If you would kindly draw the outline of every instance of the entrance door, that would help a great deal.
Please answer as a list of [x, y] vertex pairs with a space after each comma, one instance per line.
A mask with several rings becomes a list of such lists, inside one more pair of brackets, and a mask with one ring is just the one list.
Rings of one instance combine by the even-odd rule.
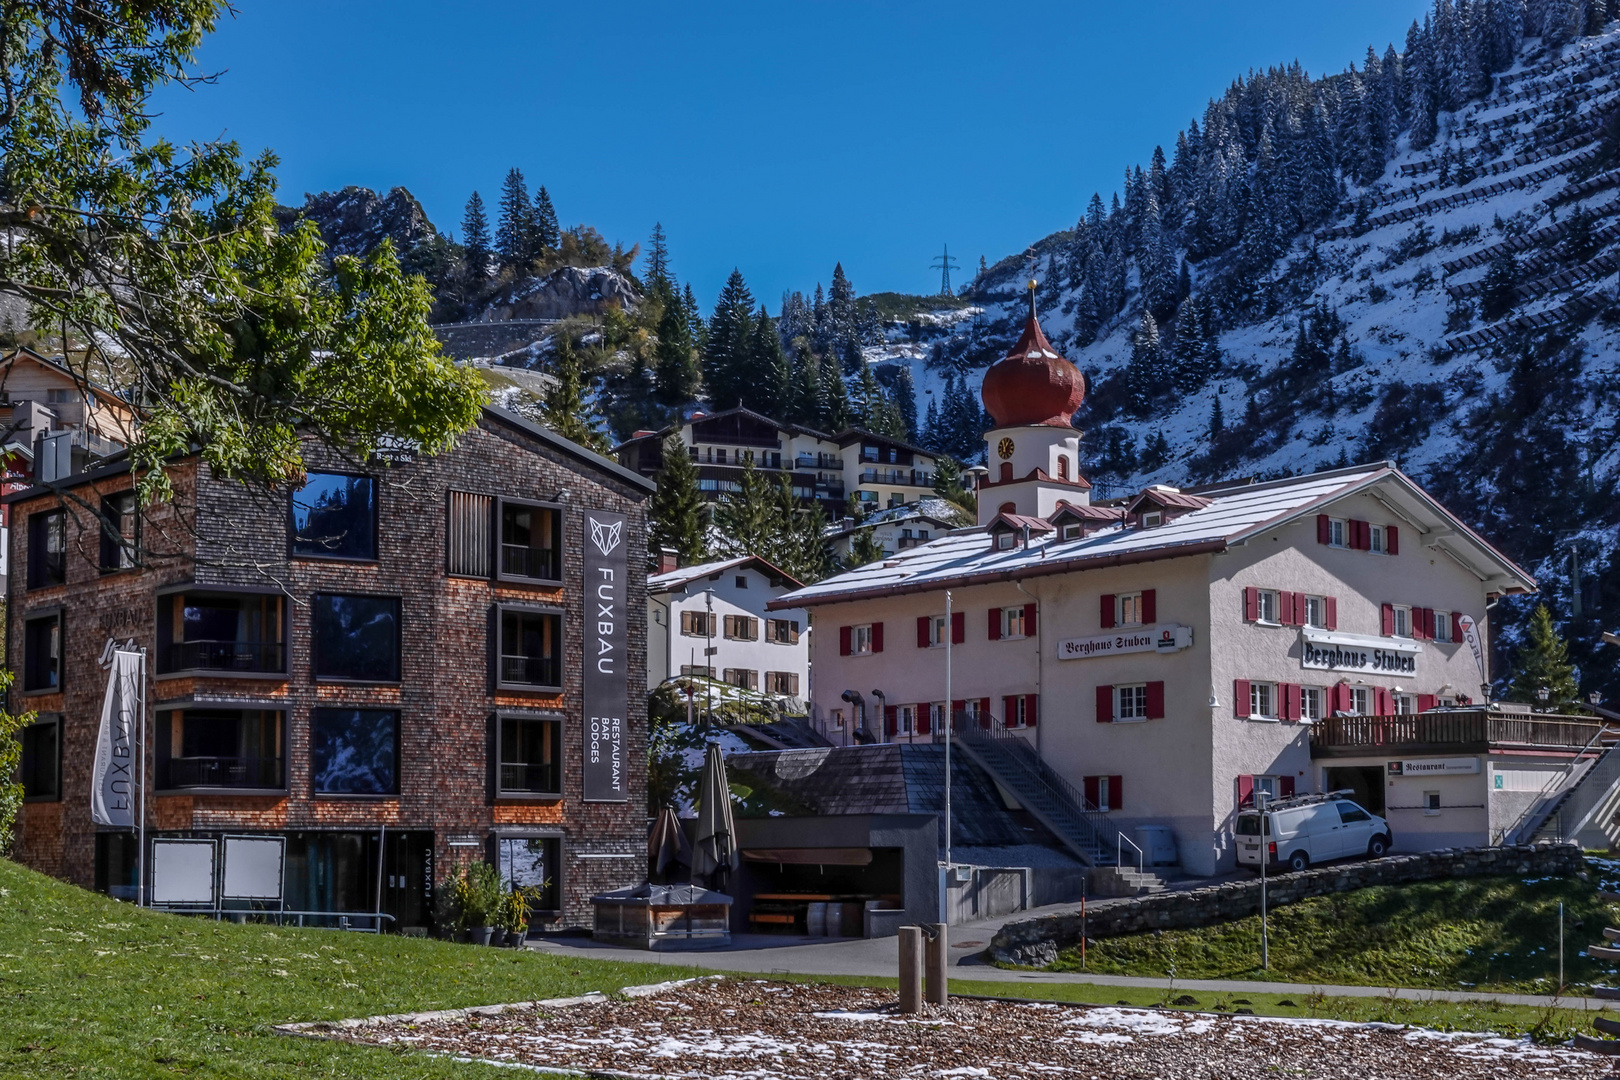
[[1383, 766], [1367, 766], [1329, 767], [1325, 769], [1326, 791], [1348, 790], [1354, 793], [1349, 797], [1374, 815], [1385, 816], [1385, 783]]
[[386, 835], [383, 871], [383, 886], [381, 909], [396, 918], [389, 928], [395, 930], [410, 927], [425, 927], [430, 925], [432, 908], [432, 868], [433, 834], [429, 832], [391, 832]]

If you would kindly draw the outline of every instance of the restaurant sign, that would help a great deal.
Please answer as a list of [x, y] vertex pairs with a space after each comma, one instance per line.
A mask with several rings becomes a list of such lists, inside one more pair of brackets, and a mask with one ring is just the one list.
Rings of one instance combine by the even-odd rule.
[[1146, 652], [1171, 653], [1190, 647], [1192, 643], [1192, 627], [1175, 624], [1159, 624], [1152, 626], [1120, 630], [1105, 634], [1076, 638], [1062, 639], [1057, 642], [1057, 659], [1085, 659], [1099, 656]]
[[1397, 674], [1415, 674], [1417, 656], [1423, 648], [1416, 641], [1307, 630], [1301, 633], [1301, 664], [1306, 669]]
[[1448, 758], [1413, 759], [1387, 762], [1387, 774], [1392, 777], [1400, 776], [1415, 777], [1442, 775], [1477, 775], [1480, 771], [1480, 762], [1478, 757], [1454, 757]]

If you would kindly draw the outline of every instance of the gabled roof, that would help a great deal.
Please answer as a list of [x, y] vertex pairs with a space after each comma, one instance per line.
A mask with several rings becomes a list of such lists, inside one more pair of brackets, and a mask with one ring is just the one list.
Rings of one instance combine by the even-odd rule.
[[1151, 503], [1167, 509], [1187, 510], [1200, 509], [1208, 505], [1212, 501], [1208, 497], [1188, 494], [1164, 486], [1154, 485], [1131, 497], [1125, 507], [1126, 513], [1138, 513], [1143, 503]]
[[746, 555], [738, 557], [678, 568], [674, 571], [648, 576], [648, 592], [653, 593], [675, 592], [694, 582], [705, 579], [736, 569], [754, 569], [768, 577], [781, 578], [787, 588], [800, 588], [803, 584], [760, 557], [753, 555]]
[[1072, 518], [1087, 522], [1118, 522], [1123, 520], [1126, 512], [1123, 508], [1073, 503], [1066, 500], [1060, 500], [1050, 519], [1054, 524], [1065, 518]]
[[1527, 592], [1536, 589], [1535, 579], [1454, 517], [1392, 463], [1379, 463], [1208, 492], [1209, 505], [1173, 517], [1162, 526], [1149, 529], [1103, 528], [1082, 538], [1064, 542], [1055, 532], [1032, 535], [1029, 545], [1007, 550], [997, 550], [985, 529], [960, 531], [884, 560], [826, 579], [771, 602], [771, 607], [798, 607], [1004, 581], [1228, 550], [1295, 520], [1324, 512], [1336, 501], [1358, 494], [1368, 494], [1417, 531], [1418, 541], [1448, 555], [1476, 576], [1488, 592]]
[[875, 433], [859, 427], [849, 427], [834, 435], [824, 437], [836, 443], [842, 448], [857, 441], [868, 440], [898, 447], [931, 458], [946, 456], [921, 447], [896, 437]]
[[525, 434], [557, 450], [581, 464], [630, 485], [634, 488], [649, 494], [657, 491], [655, 482], [627, 468], [613, 460], [596, 453], [537, 424], [516, 413], [487, 404], [483, 409], [484, 416]]
[[617, 445], [614, 452], [636, 443], [652, 440], [661, 440], [678, 431], [686, 425], [726, 418], [735, 415], [743, 415], [787, 432], [807, 435], [828, 442], [835, 442], [835, 437], [827, 433], [801, 425], [783, 422], [741, 405], [729, 409], [700, 413], [655, 431], [635, 435]]
[[984, 527], [986, 531], [995, 532], [1009, 530], [1020, 532], [1027, 528], [1032, 533], [1042, 533], [1052, 531], [1055, 526], [1045, 518], [1008, 512], [1000, 512]]
[[85, 379], [64, 364], [45, 356], [26, 346], [18, 346], [8, 353], [0, 357], [0, 367], [9, 367], [18, 357], [22, 356], [62, 376], [66, 379], [86, 389], [100, 400], [117, 405], [133, 413], [134, 409], [132, 404], [109, 389]]

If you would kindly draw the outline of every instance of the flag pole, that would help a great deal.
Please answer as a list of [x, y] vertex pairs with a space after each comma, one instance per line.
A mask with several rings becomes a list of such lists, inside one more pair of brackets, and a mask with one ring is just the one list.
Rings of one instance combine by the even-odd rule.
[[948, 869], [951, 864], [951, 748], [954, 732], [954, 715], [952, 695], [952, 643], [954, 638], [952, 604], [952, 594], [950, 590], [945, 591], [946, 611], [944, 632], [946, 649], [945, 706], [945, 735], [944, 840], [945, 862]]
[[137, 830], [138, 840], [137, 863], [137, 906], [145, 906], [147, 885], [145, 833], [146, 821], [146, 793], [147, 789], [146, 734], [147, 718], [146, 707], [146, 648], [142, 647], [138, 650], [140, 655], [138, 742], [139, 766], [139, 788]]

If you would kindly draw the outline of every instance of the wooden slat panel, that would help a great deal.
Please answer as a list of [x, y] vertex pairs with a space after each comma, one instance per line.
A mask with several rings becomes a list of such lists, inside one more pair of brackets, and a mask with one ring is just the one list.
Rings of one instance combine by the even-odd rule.
[[451, 490], [448, 494], [447, 535], [447, 572], [453, 576], [491, 577], [493, 553], [493, 496]]

